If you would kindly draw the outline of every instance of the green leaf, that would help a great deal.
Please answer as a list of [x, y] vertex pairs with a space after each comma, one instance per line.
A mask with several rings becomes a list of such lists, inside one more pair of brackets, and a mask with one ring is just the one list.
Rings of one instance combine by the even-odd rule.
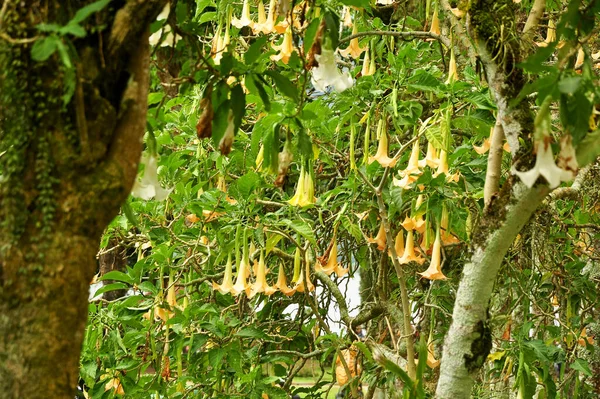
[[369, 0], [341, 0], [340, 2], [345, 5], [350, 6], [356, 7], [363, 8], [368, 11], [371, 9], [371, 5]]
[[247, 81], [247, 86], [250, 82], [252, 83], [248, 86], [250, 91], [252, 91], [252, 87], [254, 87], [264, 105], [266, 111], [270, 113], [271, 107], [271, 103], [270, 98], [265, 89], [260, 79], [256, 75], [252, 75], [251, 79]]
[[240, 194], [241, 198], [248, 198], [254, 190], [260, 181], [259, 175], [252, 171], [250, 171], [236, 180], [236, 186]]
[[582, 78], [578, 76], [568, 77], [563, 79], [559, 81], [558, 86], [560, 92], [564, 94], [572, 94], [576, 92], [579, 88], [581, 83]]
[[131, 207], [130, 202], [131, 201], [126, 201], [122, 206], [122, 210], [126, 217], [129, 222], [130, 223], [134, 226], [139, 228], [139, 224], [136, 216]]
[[133, 285], [134, 281], [129, 275], [124, 273], [120, 271], [111, 271], [101, 276], [100, 281], [110, 280], [114, 280], [124, 282]]
[[306, 30], [304, 35], [304, 39], [303, 46], [305, 53], [308, 53], [312, 46], [314, 42], [321, 20], [320, 18], [316, 18], [311, 21]]
[[92, 14], [101, 10], [105, 8], [109, 4], [111, 0], [99, 0], [90, 4], [78, 10], [73, 18], [69, 23], [69, 24], [73, 23], [78, 24], [82, 22]]
[[59, 32], [61, 35], [65, 35], [69, 34], [80, 38], [86, 37], [87, 33], [84, 28], [77, 24], [70, 23], [65, 26], [60, 28]]
[[297, 89], [290, 80], [278, 72], [274, 71], [267, 71], [266, 74], [272, 78], [276, 86], [281, 93], [295, 101], [298, 101], [298, 93]]
[[60, 43], [60, 39], [54, 35], [49, 36], [38, 40], [33, 44], [31, 51], [31, 56], [33, 60], [40, 62], [45, 61], [57, 51], [58, 47], [58, 43]]
[[239, 331], [235, 333], [236, 336], [246, 338], [252, 338], [259, 339], [268, 340], [271, 338], [261, 330], [258, 329], [253, 327], [246, 327], [239, 330]]
[[120, 290], [129, 289], [130, 287], [131, 286], [122, 282], [116, 282], [118, 283], [114, 283], [108, 284], [103, 286], [95, 292], [95, 296], [98, 296], [106, 292], [114, 291], [115, 290]]
[[600, 129], [599, 129], [591, 133], [588, 133], [576, 148], [576, 155], [577, 161], [580, 167], [587, 165], [594, 161], [600, 154]]
[[303, 221], [298, 219], [293, 221], [288, 219], [283, 219], [281, 222], [288, 227], [292, 229], [299, 234], [304, 238], [310, 242], [311, 244], [316, 245], [316, 239], [313, 231], [311, 226], [307, 223]]
[[576, 359], [571, 366], [571, 368], [580, 372], [586, 376], [591, 377], [592, 373], [589, 367], [589, 365], [587, 361], [583, 359]]
[[241, 125], [246, 109], [246, 97], [243, 89], [240, 84], [236, 84], [231, 90], [231, 98], [233, 99], [231, 102], [231, 110], [233, 111], [234, 119], [234, 135]]
[[425, 133], [427, 140], [437, 149], [446, 150], [447, 148], [445, 144], [445, 139], [444, 135], [440, 126], [432, 126], [427, 129]]
[[261, 36], [252, 43], [244, 54], [245, 65], [249, 66], [255, 63], [264, 52], [265, 46], [268, 40], [268, 36]]

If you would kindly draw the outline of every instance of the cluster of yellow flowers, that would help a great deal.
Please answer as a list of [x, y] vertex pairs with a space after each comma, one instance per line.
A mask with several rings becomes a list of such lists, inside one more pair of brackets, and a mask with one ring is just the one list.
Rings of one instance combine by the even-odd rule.
[[[250, 299], [260, 292], [268, 296], [278, 291], [287, 296], [291, 296], [298, 292], [299, 293], [314, 291], [315, 287], [310, 278], [311, 271], [309, 265], [308, 255], [304, 257], [306, 261], [302, 262], [301, 250], [297, 247], [294, 256], [294, 268], [291, 288], [288, 284], [283, 264], [279, 265], [278, 275], [276, 283], [271, 286], [267, 281], [268, 270], [265, 261], [265, 253], [261, 249], [258, 261], [254, 260], [254, 267], [250, 266], [249, 256], [250, 248], [246, 248], [241, 260], [237, 266], [237, 276], [234, 284], [232, 258], [230, 254], [226, 264], [224, 277], [222, 283], [212, 282], [212, 288], [223, 294], [239, 295], [243, 293]], [[329, 274], [335, 273], [341, 277], [348, 273], [348, 269], [340, 266], [337, 261], [337, 245], [335, 235], [325, 255], [317, 260], [314, 266], [314, 271]], [[249, 282], [250, 275], [254, 275], [254, 283]]]

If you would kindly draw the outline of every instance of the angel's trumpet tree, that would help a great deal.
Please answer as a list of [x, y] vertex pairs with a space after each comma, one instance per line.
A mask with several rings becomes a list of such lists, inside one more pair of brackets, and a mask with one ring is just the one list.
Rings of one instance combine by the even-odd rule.
[[438, 226], [435, 240], [433, 246], [431, 262], [427, 270], [419, 274], [424, 278], [431, 280], [445, 280], [446, 276], [442, 273], [441, 268], [441, 243], [440, 230]]

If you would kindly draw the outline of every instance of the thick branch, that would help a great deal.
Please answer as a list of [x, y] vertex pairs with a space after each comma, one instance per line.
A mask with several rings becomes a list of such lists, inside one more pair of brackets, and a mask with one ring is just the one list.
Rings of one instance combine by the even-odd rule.
[[535, 29], [538, 25], [541, 18], [545, 10], [546, 0], [535, 0], [523, 30], [523, 34], [522, 38], [525, 40], [530, 40], [533, 36]]
[[506, 218], [488, 237], [480, 246], [476, 247], [470, 261], [465, 266], [462, 278], [458, 289], [453, 312], [453, 321], [445, 340], [442, 361], [441, 372], [435, 397], [442, 399], [469, 399], [475, 376], [485, 360], [491, 348], [491, 339], [487, 322], [489, 303], [499, 268], [506, 253], [516, 236], [549, 192], [548, 186], [538, 186], [528, 190], [522, 183], [518, 183], [513, 189], [514, 201], [507, 206]]
[[501, 123], [497, 120], [494, 129], [490, 145], [484, 190], [484, 203], [487, 207], [492, 196], [493, 195], [498, 192], [501, 172], [504, 137], [504, 132]]

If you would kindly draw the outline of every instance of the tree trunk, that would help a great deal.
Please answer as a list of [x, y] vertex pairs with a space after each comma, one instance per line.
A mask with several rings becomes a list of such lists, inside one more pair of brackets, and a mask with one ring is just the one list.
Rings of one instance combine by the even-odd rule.
[[[74, 398], [79, 373], [79, 358], [87, 316], [89, 284], [96, 270], [96, 254], [102, 232], [119, 210], [130, 191], [137, 173], [146, 121], [149, 55], [148, 23], [156, 17], [165, 0], [114, 2], [79, 23], [87, 32], [85, 37], [46, 35], [35, 28], [40, 23], [66, 24], [76, 12], [91, 1], [45, 1], [35, 0], [10, 2], [0, 1], [0, 161], [0, 398]], [[32, 61], [32, 46], [45, 40], [61, 42], [43, 62]]]

